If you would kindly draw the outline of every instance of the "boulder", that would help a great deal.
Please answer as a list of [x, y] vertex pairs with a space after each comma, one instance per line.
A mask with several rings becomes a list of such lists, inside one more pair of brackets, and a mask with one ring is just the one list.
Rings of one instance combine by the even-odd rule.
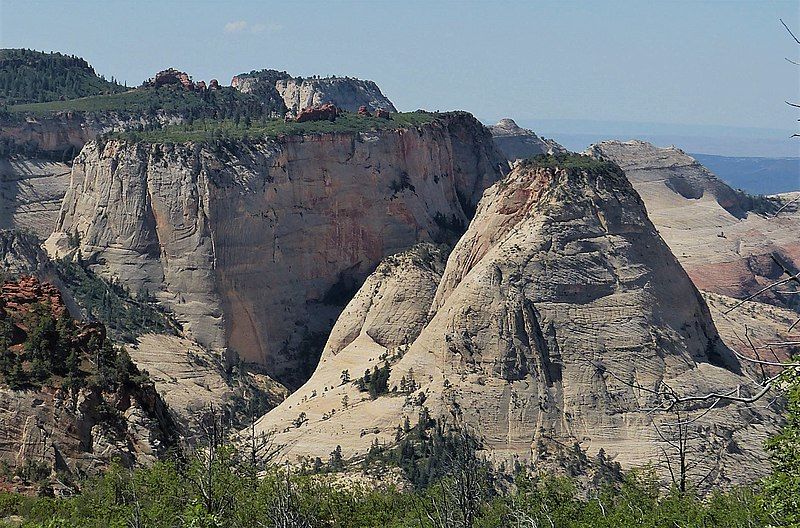
[[167, 85], [172, 85], [181, 86], [184, 90], [192, 91], [196, 89], [195, 85], [192, 81], [190, 76], [185, 72], [180, 71], [170, 67], [169, 69], [158, 72], [154, 78], [150, 79], [144, 83], [144, 86], [151, 86], [156, 88]]
[[308, 107], [300, 111], [295, 119], [296, 122], [323, 121], [325, 120], [333, 122], [337, 117], [339, 112], [336, 106], [330, 103], [326, 103], [326, 104]]

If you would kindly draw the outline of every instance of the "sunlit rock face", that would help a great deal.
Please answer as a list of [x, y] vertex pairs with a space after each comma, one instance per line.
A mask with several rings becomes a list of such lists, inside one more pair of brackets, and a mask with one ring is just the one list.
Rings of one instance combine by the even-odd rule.
[[453, 242], [467, 225], [483, 190], [498, 180], [507, 169], [487, 130], [468, 113], [443, 114], [421, 127], [361, 133], [334, 133], [212, 145], [109, 142], [104, 146], [90, 142], [75, 161], [70, 184], [54, 233], [47, 244], [53, 254], [71, 251], [64, 242], [77, 232], [82, 255], [100, 275], [118, 278], [134, 292], [148, 290], [181, 321], [187, 336], [210, 348], [265, 366], [269, 374], [288, 385], [299, 385], [313, 370], [328, 334], [338, 314], [382, 258], [422, 241]]
[[488, 127], [491, 132], [497, 146], [509, 160], [524, 159], [543, 154], [563, 154], [568, 151], [554, 140], [542, 138], [532, 131], [519, 127], [515, 121], [509, 118], [501, 119], [497, 124]]
[[[543, 167], [524, 162], [484, 193], [470, 226], [450, 254], [443, 272], [435, 259], [402, 254], [378, 268], [337, 321], [319, 367], [308, 382], [258, 423], [260, 430], [277, 432], [277, 440], [287, 446], [285, 457], [326, 456], [339, 444], [347, 455], [364, 454], [374, 442], [392, 445], [405, 418], [414, 423], [423, 408], [433, 416], [465, 422], [482, 440], [491, 457], [536, 460], [541, 446], [555, 441], [567, 445], [577, 442], [592, 454], [601, 449], [628, 468], [657, 460], [661, 450], [654, 424], [664, 424], [675, 417], [651, 412], [653, 394], [637, 387], [653, 389], [665, 381], [679, 393], [698, 394], [752, 387], [730, 350], [720, 340], [704, 300], [648, 218], [642, 201], [617, 165], [589, 161], [585, 167]], [[707, 436], [707, 447], [720, 456], [705, 461], [716, 483], [750, 481], [767, 470], [762, 442], [776, 428], [777, 416], [769, 411], [751, 411], [734, 404], [696, 422]], [[387, 361], [391, 368], [388, 393], [373, 399], [352, 383], [341, 383], [343, 370], [356, 376]], [[306, 421], [297, 426], [301, 412]]]
[[263, 70], [246, 74], [237, 75], [232, 80], [231, 85], [240, 91], [258, 96], [265, 102], [274, 103], [282, 100], [285, 109], [296, 113], [305, 108], [326, 103], [331, 103], [343, 110], [355, 112], [362, 106], [366, 106], [369, 110], [383, 109], [392, 112], [397, 111], [391, 101], [383, 94], [378, 86], [372, 81], [346, 77], [334, 77], [322, 78], [317, 76], [304, 78], [291, 76], [285, 72], [279, 72], [275, 70]]
[[[596, 157], [611, 160], [619, 165], [643, 199], [652, 222], [699, 289], [737, 298], [745, 298], [784, 275], [782, 265], [791, 270], [797, 270], [800, 265], [800, 245], [797, 234], [800, 229], [800, 209], [796, 203], [784, 208], [776, 217], [774, 213], [790, 201], [790, 197], [755, 197], [732, 189], [691, 157], [676, 147], [660, 148], [642, 141], [605, 141], [592, 146], [587, 152]], [[798, 296], [771, 291], [756, 299], [796, 310], [800, 307]]]

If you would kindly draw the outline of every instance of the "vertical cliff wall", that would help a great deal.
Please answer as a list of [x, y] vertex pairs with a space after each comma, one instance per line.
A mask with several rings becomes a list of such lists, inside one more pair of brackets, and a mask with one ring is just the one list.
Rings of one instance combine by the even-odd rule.
[[266, 366], [271, 375], [290, 385], [302, 382], [314, 369], [319, 352], [339, 312], [382, 258], [421, 241], [454, 241], [466, 226], [484, 189], [499, 179], [506, 165], [485, 128], [467, 113], [445, 114], [422, 127], [362, 133], [335, 133], [223, 144], [136, 144], [113, 141], [103, 146], [90, 142], [75, 161], [56, 231], [48, 242], [53, 255], [68, 252], [68, 234], [78, 233], [81, 253], [101, 275], [120, 278], [133, 292], [147, 290], [172, 311], [190, 336], [204, 345]]

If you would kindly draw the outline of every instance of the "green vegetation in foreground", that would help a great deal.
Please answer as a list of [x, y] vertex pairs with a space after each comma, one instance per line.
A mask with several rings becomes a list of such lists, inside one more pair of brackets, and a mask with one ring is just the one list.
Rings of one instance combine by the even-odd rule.
[[32, 498], [0, 492], [0, 516], [21, 515], [27, 527], [216, 527], [371, 528], [377, 526], [389, 528], [503, 528], [513, 526], [556, 526], [561, 528], [692, 527], [764, 527], [770, 524], [770, 514], [762, 508], [759, 496], [752, 489], [737, 489], [702, 500], [692, 493], [660, 492], [658, 483], [650, 472], [631, 472], [620, 482], [608, 484], [585, 497], [575, 481], [565, 477], [537, 476], [522, 470], [503, 483], [507, 492], [493, 485], [490, 470], [456, 444], [452, 448], [449, 471], [428, 486], [405, 492], [396, 488], [372, 489], [356, 483], [335, 483], [344, 466], [339, 448], [333, 451], [328, 462], [317, 467], [314, 474], [297, 474], [287, 477], [283, 469], [273, 466], [265, 469], [253, 464], [246, 447], [242, 452], [227, 444], [199, 452], [189, 459], [164, 462], [131, 471], [117, 466], [85, 483], [82, 493], [72, 498]]
[[619, 170], [616, 164], [580, 154], [570, 153], [566, 154], [558, 154], [554, 155], [542, 154], [526, 159], [522, 163], [531, 168], [559, 168], [568, 170], [575, 169], [594, 171], [609, 171], [618, 172]]
[[[742, 487], [700, 498], [694, 491], [663, 490], [652, 473], [644, 469], [621, 475], [613, 463], [596, 464], [592, 487], [587, 488], [577, 479], [538, 474], [518, 466], [511, 476], [497, 471], [475, 454], [480, 444], [464, 432], [449, 428], [421, 414], [418, 424], [397, 426], [399, 446], [388, 452], [376, 444], [361, 461], [345, 461], [338, 446], [326, 462], [317, 459], [289, 476], [285, 467], [259, 462], [274, 457], [278, 449], [270, 437], [251, 434], [237, 447], [218, 441], [217, 426], [209, 427], [208, 443], [191, 455], [132, 470], [113, 465], [105, 474], [84, 481], [81, 493], [69, 498], [33, 497], [0, 491], [0, 519], [0, 526], [83, 528], [163, 527], [300, 528], [510, 528], [524, 527], [579, 528], [769, 528], [800, 527], [800, 378], [796, 369], [789, 369], [785, 378], [789, 400], [788, 425], [767, 445], [774, 461], [774, 473], [758, 487]], [[394, 460], [416, 487], [404, 491], [389, 484], [379, 489], [347, 480], [346, 473], [362, 466], [368, 475], [389, 475], [388, 460]], [[563, 466], [572, 475], [581, 463], [579, 456]]]
[[284, 135], [321, 134], [328, 133], [354, 133], [381, 130], [415, 127], [431, 122], [436, 118], [436, 114], [418, 111], [406, 113], [393, 113], [389, 119], [384, 119], [344, 112], [333, 122], [327, 121], [316, 121], [299, 123], [293, 122], [286, 122], [282, 119], [263, 119], [254, 121], [229, 119], [220, 120], [204, 119], [185, 124], [174, 125], [142, 131], [128, 131], [110, 134], [108, 138], [122, 139], [136, 142], [163, 143], [206, 142], [214, 140], [272, 138]]
[[120, 92], [128, 89], [113, 80], [109, 81], [95, 73], [94, 69], [83, 59], [58, 53], [47, 53], [24, 49], [1, 49], [0, 54], [0, 104], [7, 105], [53, 101]]
[[[771, 512], [772, 518], [783, 521], [775, 526], [800, 527], [800, 369], [789, 368], [784, 371], [782, 381], [787, 390], [788, 402], [786, 417], [787, 421], [781, 433], [768, 441], [766, 446], [773, 463], [773, 472], [764, 482], [762, 497], [767, 511]], [[800, 356], [795, 356], [792, 361], [800, 362]]]
[[[153, 467], [130, 471], [115, 466], [103, 476], [87, 482], [82, 494], [68, 499], [26, 497], [8, 493], [0, 493], [0, 516], [20, 515], [24, 520], [22, 527], [51, 527], [122, 528], [132, 526], [156, 528], [188, 527], [349, 528], [504, 528], [508, 527], [613, 528], [643, 527], [684, 528], [716, 527], [735, 528], [767, 526], [767, 516], [756, 507], [757, 498], [751, 491], [743, 489], [715, 495], [704, 501], [691, 494], [674, 492], [660, 494], [653, 478], [646, 474], [632, 474], [618, 487], [605, 489], [590, 499], [582, 499], [573, 482], [565, 478], [518, 476], [516, 491], [504, 495], [485, 496], [471, 524], [465, 524], [456, 513], [451, 522], [430, 521], [426, 515], [434, 511], [433, 504], [449, 501], [442, 487], [436, 486], [414, 492], [402, 492], [397, 489], [375, 490], [356, 484], [347, 486], [335, 485], [324, 477], [297, 476], [287, 479], [278, 469], [272, 469], [259, 481], [253, 470], [231, 462], [237, 456], [230, 450], [219, 450], [209, 478], [203, 459], [198, 458], [186, 463], [157, 463]], [[201, 492], [201, 484], [211, 484], [210, 493]]]

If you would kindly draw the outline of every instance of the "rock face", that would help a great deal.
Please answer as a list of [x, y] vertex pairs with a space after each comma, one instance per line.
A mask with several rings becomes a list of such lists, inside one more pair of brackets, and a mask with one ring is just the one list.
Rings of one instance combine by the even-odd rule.
[[504, 153], [509, 160], [523, 159], [542, 154], [562, 154], [568, 152], [565, 148], [553, 140], [540, 138], [533, 131], [519, 127], [512, 119], [506, 118], [501, 120], [495, 125], [488, 127], [498, 148]]
[[[173, 68], [171, 68], [159, 72], [152, 78], [144, 82], [143, 86], [148, 86], [157, 87], [174, 85], [189, 91], [193, 91], [200, 88], [194, 83], [189, 75], [185, 72], [180, 71]], [[203, 82], [202, 88], [205, 89], [205, 83]]]
[[[723, 341], [738, 354], [753, 359], [761, 359], [768, 358], [772, 361], [787, 361], [792, 357], [800, 353], [800, 345], [790, 346], [775, 346], [776, 343], [797, 342], [796, 338], [788, 330], [798, 317], [795, 311], [760, 302], [751, 301], [731, 311], [740, 301], [737, 299], [713, 293], [703, 292], [704, 299], [709, 307], [716, 327]], [[742, 366], [748, 370], [755, 379], [760, 379], [764, 372], [777, 373], [776, 369], [765, 366], [763, 370], [758, 364], [742, 360]]]
[[39, 303], [45, 303], [50, 309], [54, 317], [57, 318], [67, 311], [66, 306], [61, 297], [60, 290], [50, 283], [40, 283], [34, 276], [23, 276], [16, 280], [3, 282], [0, 292], [3, 307], [6, 312], [11, 311], [22, 320], [32, 310], [33, 306]]
[[[800, 242], [797, 237], [800, 227], [800, 210], [796, 205], [787, 207], [776, 218], [772, 216], [784, 200], [776, 198], [774, 202], [761, 198], [753, 197], [732, 189], [689, 156], [677, 148], [659, 148], [641, 141], [622, 142], [608, 141], [591, 146], [588, 151], [591, 155], [618, 163], [642, 197], [652, 221], [699, 289], [742, 299], [782, 276], [783, 271], [773, 257], [793, 271], [800, 269]], [[798, 296], [770, 293], [758, 299], [794, 309], [800, 307]]]
[[[128, 467], [138, 464], [151, 463], [164, 454], [173, 443], [164, 424], [168, 423], [167, 413], [158, 395], [152, 387], [142, 392], [131, 392], [124, 389], [110, 393], [88, 388], [70, 391], [49, 387], [33, 390], [15, 391], [0, 385], [0, 409], [4, 415], [0, 425], [0, 459], [14, 469], [29, 463], [40, 463], [54, 476], [57, 471], [77, 476], [97, 473], [116, 459]], [[111, 408], [116, 416], [108, 416]]]
[[[277, 431], [276, 441], [287, 445], [285, 456], [327, 456], [339, 444], [346, 456], [365, 453], [374, 441], [391, 445], [405, 416], [413, 422], [424, 407], [434, 416], [461, 420], [476, 431], [493, 457], [537, 460], [539, 445], [553, 441], [571, 444], [576, 441], [593, 454], [601, 448], [628, 468], [658, 458], [659, 446], [649, 394], [630, 385], [654, 388], [660, 380], [687, 394], [752, 386], [739, 372], [740, 366], [719, 337], [703, 299], [648, 219], [642, 202], [618, 167], [608, 164], [580, 169], [545, 168], [522, 163], [509, 176], [486, 191], [468, 230], [451, 252], [434, 296], [430, 294], [438, 273], [400, 256], [403, 266], [386, 268], [394, 278], [371, 277], [338, 320], [317, 371], [308, 382], [258, 423], [260, 430]], [[721, 458], [708, 457], [716, 483], [753, 479], [765, 471], [762, 444], [775, 419], [770, 413], [754, 414], [730, 404], [700, 424], [711, 450]], [[338, 381], [343, 366], [358, 373], [382, 364], [385, 357], [391, 366], [390, 393], [373, 400], [353, 384]], [[388, 340], [375, 333], [373, 320], [402, 334]], [[656, 422], [675, 418], [655, 415]], [[404, 276], [426, 277], [412, 282]], [[421, 291], [418, 302], [407, 301]]]
[[[105, 133], [130, 129], [142, 125], [169, 125], [183, 122], [183, 117], [160, 111], [155, 116], [133, 115], [115, 112], [59, 112], [42, 116], [12, 114], [0, 117], [0, 140], [39, 153], [47, 153], [52, 160], [55, 155], [59, 159], [73, 149], [79, 150], [88, 142]], [[37, 164], [39, 160], [34, 159], [32, 163]]]
[[230, 84], [244, 93], [252, 93], [272, 101], [277, 97], [283, 100], [287, 110], [296, 113], [305, 108], [326, 103], [331, 103], [346, 111], [357, 112], [360, 106], [365, 106], [371, 110], [382, 109], [392, 112], [397, 111], [389, 99], [384, 96], [375, 82], [346, 77], [314, 78], [294, 78], [285, 72], [280, 72], [273, 70], [263, 70], [235, 76]]
[[76, 160], [56, 231], [47, 244], [52, 248], [77, 231], [83, 255], [101, 275], [117, 277], [134, 292], [145, 288], [174, 313], [189, 337], [214, 350], [225, 351], [265, 366], [269, 374], [290, 385], [304, 381], [313, 369], [333, 321], [361, 283], [383, 257], [403, 250], [417, 242], [454, 240], [469, 220], [482, 191], [501, 176], [505, 166], [486, 129], [467, 113], [446, 114], [422, 127], [355, 134], [349, 133], [283, 137], [279, 140], [237, 144], [232, 147], [195, 145], [157, 145], [110, 142], [103, 148], [90, 142]]
[[31, 231], [42, 239], [47, 238], [55, 226], [62, 199], [69, 183], [70, 166], [66, 164], [47, 160], [16, 156], [0, 160], [0, 195], [2, 200], [0, 204], [0, 229], [14, 229]]
[[248, 424], [252, 413], [273, 407], [287, 396], [285, 389], [265, 376], [250, 372], [228, 373], [220, 358], [192, 341], [176, 336], [157, 334], [145, 334], [139, 338], [136, 344], [128, 349], [131, 357], [139, 368], [147, 371], [156, 389], [167, 405], [181, 433], [182, 440], [191, 444], [195, 442], [202, 418], [211, 408], [228, 417], [235, 423]]
[[5, 273], [18, 274], [37, 274], [50, 268], [50, 262], [48, 256], [42, 249], [38, 240], [30, 235], [14, 231], [0, 230], [0, 262]]

